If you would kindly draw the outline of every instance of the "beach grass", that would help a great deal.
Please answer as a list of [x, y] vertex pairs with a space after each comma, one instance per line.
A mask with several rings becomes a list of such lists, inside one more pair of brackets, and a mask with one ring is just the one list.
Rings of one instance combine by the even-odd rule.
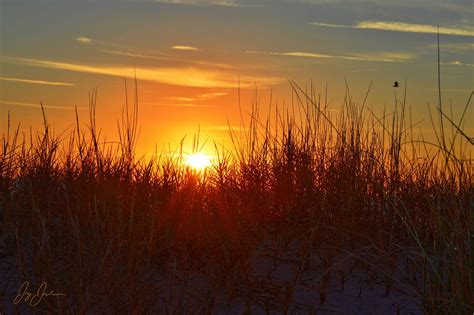
[[[431, 111], [435, 140], [424, 138], [415, 128], [404, 96], [379, 116], [363, 102], [357, 105], [347, 87], [343, 104], [336, 113], [324, 98], [289, 81], [296, 101], [286, 111], [274, 106], [271, 113], [264, 118], [258, 103], [254, 101], [249, 120], [242, 116], [241, 133], [228, 127], [233, 146], [224, 150], [215, 144], [216, 158], [210, 168], [199, 172], [183, 164], [179, 147], [174, 155], [159, 154], [147, 159], [137, 155], [139, 116], [138, 100], [126, 105], [118, 125], [120, 138], [118, 143], [107, 142], [95, 120], [96, 92], [91, 93], [87, 128], [81, 128], [83, 118], [76, 113], [76, 129], [54, 135], [43, 109], [44, 129], [21, 134], [7, 117], [8, 131], [1, 135], [0, 164], [0, 253], [1, 263], [0, 312], [30, 310], [26, 302], [15, 306], [12, 301], [21, 283], [27, 280], [36, 286], [44, 282], [65, 296], [45, 298], [34, 310], [49, 313], [168, 313], [175, 314], [232, 312], [317, 313], [328, 305], [338, 310], [334, 291], [371, 298], [370, 286], [376, 286], [399, 302], [390, 311], [408, 312], [401, 301], [405, 296], [412, 301], [413, 312], [462, 314], [473, 312], [473, 215], [474, 201], [472, 140], [463, 130], [463, 118], [449, 116], [439, 105]], [[305, 299], [305, 292], [312, 292], [318, 299]], [[355, 289], [349, 286], [364, 282]]]

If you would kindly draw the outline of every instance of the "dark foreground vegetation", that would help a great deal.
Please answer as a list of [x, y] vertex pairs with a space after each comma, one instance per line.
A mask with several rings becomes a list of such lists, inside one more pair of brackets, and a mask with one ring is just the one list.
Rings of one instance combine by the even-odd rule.
[[[1, 140], [0, 168], [0, 312], [79, 314], [87, 313], [134, 314], [283, 313], [370, 312], [380, 300], [391, 299], [385, 311], [393, 313], [471, 313], [473, 297], [472, 247], [474, 194], [471, 139], [461, 130], [464, 117], [455, 119], [437, 108], [432, 119], [438, 142], [425, 140], [417, 134], [404, 99], [396, 100], [395, 107], [378, 116], [363, 104], [356, 105], [347, 90], [342, 110], [335, 113], [325, 101], [291, 83], [297, 101], [285, 113], [274, 106], [268, 119], [261, 119], [258, 103], [253, 104], [250, 123], [242, 134], [231, 131], [235, 150], [227, 151], [216, 146], [216, 159], [213, 167], [201, 173], [182, 165], [179, 148], [175, 155], [158, 155], [149, 160], [135, 156], [138, 104], [125, 108], [120, 126], [120, 144], [106, 143], [95, 123], [95, 96], [91, 96], [88, 129], [81, 128], [79, 116], [76, 130], [56, 136], [51, 131], [45, 116], [44, 130], [21, 136], [12, 125]], [[46, 296], [33, 308], [25, 301], [13, 303], [19, 287], [26, 279], [34, 289], [44, 282], [62, 296]], [[349, 296], [365, 305], [365, 309], [343, 309]]]

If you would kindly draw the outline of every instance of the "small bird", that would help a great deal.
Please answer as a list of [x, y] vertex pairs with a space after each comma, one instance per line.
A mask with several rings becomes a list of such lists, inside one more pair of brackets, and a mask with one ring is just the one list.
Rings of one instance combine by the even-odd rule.
[[399, 88], [399, 82], [397, 81], [395, 81], [393, 85], [393, 87], [397, 88], [398, 86]]

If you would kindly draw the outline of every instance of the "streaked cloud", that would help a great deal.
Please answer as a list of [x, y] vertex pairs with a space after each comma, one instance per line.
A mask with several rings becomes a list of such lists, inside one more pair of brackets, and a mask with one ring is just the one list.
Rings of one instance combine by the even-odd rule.
[[368, 53], [357, 55], [355, 56], [357, 56], [363, 60], [367, 61], [384, 62], [401, 62], [413, 60], [417, 58], [417, 55], [413, 53], [405, 52], [370, 52], [372, 53]]
[[[171, 101], [181, 102], [185, 102], [187, 105], [200, 106], [202, 106], [198, 103], [201, 101], [212, 99], [223, 96], [229, 95], [229, 93], [223, 92], [215, 92], [211, 93], [205, 93], [201, 94], [191, 97], [177, 96], [173, 96], [165, 97], [164, 99]], [[192, 103], [194, 102], [199, 102], [197, 103]]]
[[208, 99], [215, 98], [223, 96], [226, 96], [230, 94], [226, 92], [214, 92], [212, 93], [208, 93], [200, 94], [198, 97], [201, 99]]
[[212, 5], [230, 7], [239, 7], [240, 3], [236, 1], [232, 0], [150, 0], [146, 2], [150, 2], [159, 3], [169, 4], [190, 5]]
[[[0, 57], [0, 61], [10, 63], [45, 68], [54, 69], [77, 72], [133, 78], [136, 76], [137, 79], [151, 81], [159, 83], [179, 86], [217, 88], [235, 88], [237, 85], [237, 74], [213, 70], [194, 67], [135, 67], [116, 65], [90, 65], [52, 61], [46, 60], [9, 57]], [[240, 82], [242, 87], [252, 87], [255, 81], [260, 85], [265, 86], [278, 84], [284, 80], [278, 77], [251, 75], [242, 75]]]
[[357, 28], [357, 26], [346, 25], [342, 24], [333, 24], [317, 22], [313, 22], [309, 24], [322, 27], [337, 28]]
[[[401, 10], [405, 11], [407, 16], [414, 11], [424, 11], [428, 15], [433, 12], [441, 12], [447, 15], [454, 13], [457, 17], [462, 16], [469, 20], [472, 20], [472, 1], [468, 0], [399, 0], [395, 1], [379, 0], [259, 0], [267, 3], [280, 2], [291, 4], [304, 4], [324, 6], [341, 7], [345, 9], [352, 8], [352, 10], [375, 9], [379, 8], [385, 10], [382, 12], [377, 10], [378, 14], [390, 14], [390, 10], [393, 9], [399, 12]], [[457, 20], [463, 22], [461, 18]]]
[[226, 96], [230, 94], [226, 92], [213, 92], [211, 93], [205, 93], [197, 95], [193, 97], [186, 97], [176, 96], [166, 97], [166, 99], [178, 101], [189, 102], [203, 100], [211, 99], [223, 96]]
[[131, 52], [120, 50], [111, 50], [103, 49], [102, 52], [109, 54], [133, 58], [149, 59], [154, 60], [160, 60], [173, 61], [183, 63], [214, 67], [228, 69], [237, 69], [237, 67], [233, 65], [221, 63], [212, 62], [197, 60], [186, 59], [174, 57], [168, 55], [162, 54], [146, 54]]
[[402, 53], [384, 53], [364, 55], [357, 56], [335, 55], [322, 54], [318, 53], [304, 52], [272, 52], [250, 51], [245, 52], [250, 54], [271, 55], [278, 56], [295, 57], [323, 59], [338, 59], [354, 61], [360, 61], [383, 62], [402, 62], [410, 60], [415, 58], [415, 55], [408, 54]]
[[92, 39], [88, 37], [85, 37], [81, 36], [76, 38], [75, 39], [75, 40], [83, 44], [90, 44], [92, 43]]
[[454, 60], [449, 63], [451, 65], [465, 66], [474, 67], [474, 64], [464, 63], [458, 60]]
[[191, 51], [200, 51], [200, 49], [192, 46], [180, 45], [174, 45], [176, 46], [172, 46], [171, 48], [176, 50]]
[[358, 60], [362, 60], [361, 58], [355, 57], [344, 56], [330, 55], [316, 53], [302, 52], [272, 52], [252, 51], [246, 51], [246, 53], [251, 54], [267, 55], [282, 56], [293, 57], [314, 58], [332, 58], [339, 59]]
[[5, 77], [0, 77], [0, 80], [3, 81], [16, 82], [20, 83], [35, 84], [45, 85], [56, 86], [75, 86], [75, 84], [69, 83], [51, 81], [35, 80], [28, 79], [24, 79]]
[[151, 102], [142, 102], [142, 104], [152, 106], [172, 107], [192, 108], [213, 108], [217, 107], [216, 105], [202, 104], [182, 103], [171, 103]]
[[198, 100], [195, 98], [185, 97], [181, 97], [174, 96], [170, 97], [166, 97], [165, 99], [173, 101], [184, 102], [192, 102]]
[[[402, 22], [382, 21], [360, 21], [355, 25], [333, 24], [322, 23], [316, 22], [310, 24], [323, 27], [340, 28], [365, 29], [387, 31], [403, 32], [414, 33], [437, 34], [438, 30], [438, 27], [434, 25], [420, 24], [406, 23]], [[474, 30], [470, 29], [463, 28], [459, 28], [443, 27], [439, 26], [439, 34], [458, 36], [474, 36]]]
[[[14, 101], [4, 100], [0, 100], [0, 104], [6, 105], [19, 106], [24, 107], [41, 108], [41, 104], [39, 103], [20, 102]], [[75, 107], [57, 106], [55, 106], [43, 105], [43, 108], [48, 109], [68, 110], [75, 110]], [[78, 110], [86, 110], [86, 108], [81, 107], [77, 107]]]
[[[462, 52], [472, 50], [474, 50], [474, 43], [440, 43], [440, 49], [442, 50], [446, 50], [456, 52]], [[436, 48], [438, 44], [434, 44], [429, 46], [431, 48]]]
[[[137, 58], [153, 60], [162, 60], [207, 66], [229, 69], [238, 69], [235, 65], [199, 60], [193, 60], [186, 58], [181, 58], [174, 55], [156, 52], [152, 54], [134, 51], [130, 51], [127, 47], [123, 47], [115, 43], [102, 40], [99, 40], [87, 37], [79, 37], [75, 39], [82, 43], [93, 45], [101, 52], [113, 55], [133, 58]], [[202, 51], [199, 48], [187, 45], [177, 45], [170, 47], [175, 50], [190, 51]]]

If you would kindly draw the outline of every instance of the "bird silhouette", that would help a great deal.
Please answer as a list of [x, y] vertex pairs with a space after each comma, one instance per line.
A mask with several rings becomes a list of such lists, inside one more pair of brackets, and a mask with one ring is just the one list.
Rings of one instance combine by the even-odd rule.
[[399, 82], [397, 81], [395, 81], [393, 85], [393, 87], [397, 88], [398, 86], [399, 88]]

